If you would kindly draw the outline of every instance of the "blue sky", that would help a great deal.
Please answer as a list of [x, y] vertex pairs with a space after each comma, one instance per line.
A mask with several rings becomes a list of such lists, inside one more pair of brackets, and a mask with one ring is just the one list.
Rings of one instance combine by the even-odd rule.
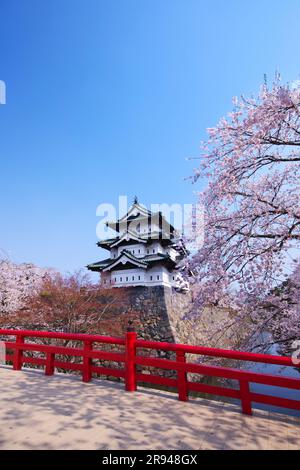
[[42, 266], [52, 266], [64, 271], [73, 271], [101, 258], [102, 254], [96, 246], [96, 207], [103, 202], [117, 203], [119, 194], [128, 195], [131, 200], [136, 193], [143, 203], [190, 203], [197, 188], [183, 179], [192, 173], [194, 163], [186, 160], [187, 156], [197, 156], [206, 128], [215, 124], [222, 115], [231, 110], [231, 97], [242, 93], [249, 94], [257, 90], [266, 73], [271, 81], [277, 68], [286, 82], [299, 79], [299, 36], [300, 2], [296, 0], [233, 0], [208, 2], [203, 0], [0, 0], [0, 79], [5, 81], [7, 88], [7, 105], [0, 105], [0, 207], [1, 213], [0, 246], [15, 262], [33, 262]]

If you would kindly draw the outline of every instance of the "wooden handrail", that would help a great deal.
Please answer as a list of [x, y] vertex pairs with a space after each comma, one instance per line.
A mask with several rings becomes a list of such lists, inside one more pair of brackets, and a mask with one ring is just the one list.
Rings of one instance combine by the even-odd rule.
[[[187, 361], [186, 354], [223, 358], [260, 363], [297, 367], [289, 357], [243, 352], [230, 350], [178, 344], [140, 340], [134, 331], [128, 331], [124, 338], [95, 335], [26, 330], [0, 329], [0, 336], [15, 336], [15, 342], [10, 339], [4, 342], [7, 349], [13, 350], [13, 355], [7, 352], [6, 361], [13, 361], [13, 370], [20, 370], [24, 364], [28, 363], [45, 367], [45, 375], [53, 375], [56, 368], [81, 371], [83, 382], [90, 382], [92, 374], [113, 376], [125, 379], [125, 391], [134, 392], [137, 388], [137, 383], [142, 382], [172, 387], [178, 390], [179, 400], [187, 402], [190, 391], [194, 391], [240, 399], [243, 413], [252, 414], [252, 402], [263, 403], [293, 409], [300, 410], [300, 400], [295, 400], [269, 395], [265, 395], [251, 392], [250, 383], [256, 383], [298, 390], [300, 396], [300, 379], [271, 374], [260, 373], [227, 367], [207, 365]], [[210, 385], [199, 382], [192, 382], [187, 379], [189, 373], [235, 380], [239, 385], [239, 389]], [[62, 346], [25, 342], [29, 338], [50, 339], [58, 339], [82, 342], [82, 347]], [[163, 350], [176, 353], [174, 359], [170, 359], [149, 357], [138, 354], [139, 349]], [[177, 379], [166, 377], [156, 374], [147, 374], [137, 370], [137, 366], [144, 366], [167, 370], [174, 370], [177, 374]], [[109, 344], [113, 346], [124, 346], [124, 352], [106, 351], [94, 348], [94, 343]], [[98, 359], [124, 364], [120, 368], [93, 365], [93, 359]], [[57, 359], [56, 355], [82, 357], [83, 363], [76, 363], [66, 360]], [[42, 353], [46, 357], [28, 357], [23, 354], [27, 351], [34, 351]]]

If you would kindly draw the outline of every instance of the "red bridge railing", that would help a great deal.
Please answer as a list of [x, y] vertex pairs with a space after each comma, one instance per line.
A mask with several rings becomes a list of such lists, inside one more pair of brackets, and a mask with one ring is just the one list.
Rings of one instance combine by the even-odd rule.
[[[169, 343], [138, 340], [135, 332], [128, 331], [125, 338], [108, 337], [96, 335], [74, 334], [39, 331], [0, 329], [0, 337], [14, 336], [16, 341], [8, 340], [4, 342], [8, 350], [13, 350], [12, 354], [6, 353], [6, 361], [13, 361], [13, 370], [20, 370], [25, 363], [45, 366], [45, 375], [53, 375], [55, 368], [81, 371], [83, 382], [90, 382], [92, 374], [105, 375], [124, 378], [126, 390], [132, 392], [136, 390], [138, 382], [143, 382], [177, 388], [179, 400], [187, 401], [190, 390], [209, 394], [229, 397], [240, 400], [243, 413], [252, 414], [252, 403], [263, 403], [285, 408], [300, 410], [300, 391], [298, 400], [283, 398], [275, 396], [255, 393], [250, 390], [249, 383], [255, 383], [300, 390], [300, 379], [287, 377], [280, 375], [264, 374], [245, 370], [187, 362], [186, 354], [232, 359], [256, 363], [273, 364], [296, 367], [289, 357], [261, 354]], [[239, 385], [238, 389], [188, 381], [188, 373], [235, 380]], [[40, 344], [24, 341], [31, 338], [50, 339], [57, 339], [81, 342], [82, 348]], [[178, 378], [170, 378], [141, 372], [137, 372], [137, 365], [175, 371]], [[176, 360], [172, 360], [145, 356], [138, 354], [140, 349], [168, 351], [176, 354]], [[123, 346], [124, 352], [105, 351], [93, 348], [96, 343]], [[93, 364], [93, 359], [100, 359], [124, 364], [122, 368], [97, 366]], [[82, 358], [82, 363], [75, 363], [68, 360], [63, 361], [56, 358], [56, 355], [75, 356]], [[43, 353], [44, 357], [30, 357], [23, 354], [27, 351], [33, 351]]]

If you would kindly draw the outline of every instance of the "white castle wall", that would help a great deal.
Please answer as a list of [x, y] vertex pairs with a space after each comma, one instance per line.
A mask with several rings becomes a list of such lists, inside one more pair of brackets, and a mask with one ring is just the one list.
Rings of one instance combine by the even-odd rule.
[[[159, 242], [153, 242], [150, 246], [142, 243], [132, 244], [126, 246], [122, 245], [111, 249], [111, 259], [117, 258], [121, 254], [124, 249], [132, 254], [137, 257], [145, 257], [143, 256], [159, 253], [163, 254], [167, 254], [168, 250], [162, 246]], [[171, 249], [172, 253], [171, 256], [175, 257], [177, 252], [173, 249]]]
[[145, 285], [150, 287], [159, 286], [171, 287], [176, 285], [175, 280], [175, 274], [169, 272], [167, 268], [161, 265], [157, 265], [146, 271], [142, 269], [138, 268], [119, 270], [115, 270], [111, 272], [103, 273], [101, 275], [101, 282], [105, 285], [112, 285], [118, 287], [137, 286], [141, 286]]

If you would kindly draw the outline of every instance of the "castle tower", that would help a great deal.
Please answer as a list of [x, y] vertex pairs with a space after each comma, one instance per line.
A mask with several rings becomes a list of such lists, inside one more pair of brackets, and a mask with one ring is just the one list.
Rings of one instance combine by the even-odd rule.
[[159, 286], [168, 287], [177, 286], [178, 280], [176, 268], [179, 260], [183, 258], [186, 253], [184, 247], [175, 243], [175, 229], [165, 218], [161, 212], [151, 212], [141, 205], [135, 197], [134, 202], [126, 215], [115, 222], [108, 222], [107, 226], [116, 231], [116, 237], [98, 242], [98, 246], [109, 251], [110, 257], [87, 266], [89, 270], [101, 273], [101, 282], [104, 286], [121, 287], [132, 287], [139, 286], [154, 287]]

